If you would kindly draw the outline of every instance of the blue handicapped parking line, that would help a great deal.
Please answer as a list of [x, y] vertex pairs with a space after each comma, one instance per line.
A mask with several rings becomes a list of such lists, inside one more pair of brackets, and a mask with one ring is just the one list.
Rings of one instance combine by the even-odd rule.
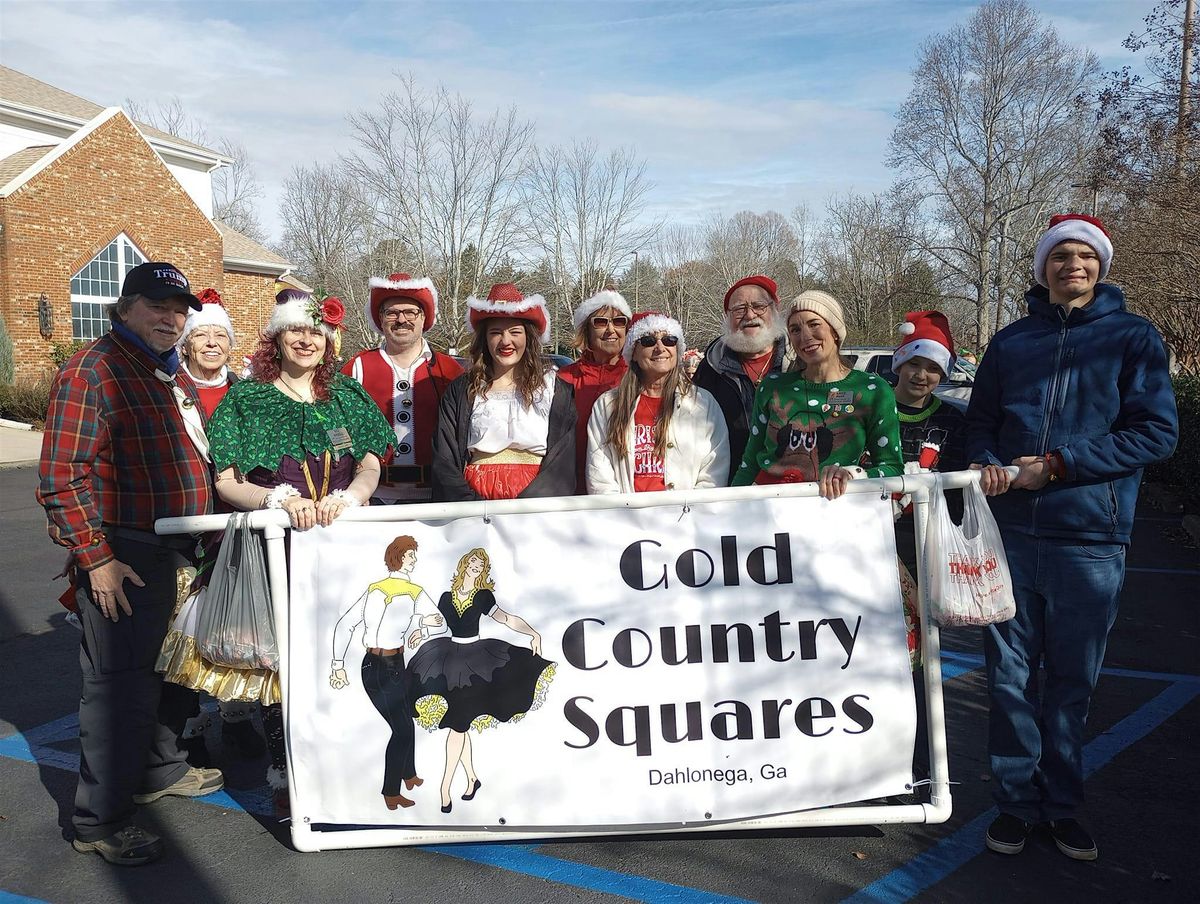
[[[745, 904], [745, 900], [553, 857], [539, 852], [538, 845], [499, 842], [488, 844], [432, 845], [420, 849], [571, 886], [646, 902]], [[941, 881], [985, 850], [985, 829], [998, 812], [993, 809], [979, 815], [911, 860], [845, 899], [853, 903], [907, 901]], [[1084, 752], [1085, 778], [1109, 763], [1114, 757], [1142, 739], [1200, 695], [1200, 676], [1105, 668], [1103, 674], [1114, 677], [1161, 681], [1168, 687], [1086, 745]], [[78, 772], [78, 754], [51, 746], [78, 738], [78, 714], [71, 714], [24, 732], [0, 737], [0, 757]], [[195, 802], [267, 816], [271, 814], [271, 794], [265, 789], [222, 791], [199, 798]], [[943, 677], [948, 680], [982, 667], [983, 659], [978, 655], [943, 650]], [[0, 904], [36, 903], [38, 899], [23, 897], [0, 890]]]

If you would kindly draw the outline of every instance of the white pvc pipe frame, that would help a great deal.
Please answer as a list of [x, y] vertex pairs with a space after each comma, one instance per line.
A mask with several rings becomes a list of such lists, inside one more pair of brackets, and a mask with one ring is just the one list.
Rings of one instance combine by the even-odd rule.
[[[382, 842], [397, 844], [435, 844], [645, 834], [946, 822], [952, 810], [945, 729], [939, 631], [930, 616], [930, 602], [924, 555], [917, 555], [917, 560], [930, 763], [930, 803], [899, 805], [852, 805], [806, 810], [745, 819], [692, 823], [663, 823], [617, 826], [555, 826], [470, 829], [408, 829], [404, 827], [338, 831], [313, 831], [305, 818], [291, 822], [292, 841], [297, 849], [304, 852], [377, 846]], [[348, 509], [340, 520], [374, 522], [440, 521], [504, 514], [525, 514], [694, 504], [770, 498], [794, 498], [818, 496], [818, 486], [813, 483], [650, 493], [520, 499], [496, 501], [378, 506]], [[979, 480], [979, 471], [962, 471], [938, 475], [920, 474], [889, 478], [856, 480], [848, 483], [846, 493], [910, 494], [913, 502], [917, 550], [923, 550], [930, 496], [939, 477], [944, 488], [960, 488]], [[288, 519], [282, 510], [251, 511], [248, 526], [264, 531], [277, 635], [289, 639], [288, 584], [284, 545]], [[229, 520], [226, 514], [159, 519], [154, 526], [158, 534], [200, 533], [225, 529]], [[283, 691], [285, 727], [288, 721], [288, 643], [281, 646], [280, 678]], [[294, 781], [289, 788], [292, 813], [301, 813]], [[1005, 469], [1015, 478], [1016, 467]]]

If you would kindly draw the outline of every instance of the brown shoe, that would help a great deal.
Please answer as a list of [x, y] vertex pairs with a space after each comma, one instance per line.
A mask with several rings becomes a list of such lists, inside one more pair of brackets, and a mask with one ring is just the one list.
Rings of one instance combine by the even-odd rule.
[[394, 810], [398, 807], [402, 807], [407, 808], [415, 805], [415, 801], [409, 799], [401, 795], [384, 795], [384, 800], [389, 810]]
[[413, 777], [404, 779], [404, 785], [407, 790], [411, 790], [424, 784], [423, 780], [418, 776], [413, 776]]
[[80, 853], [94, 852], [98, 854], [108, 863], [123, 866], [140, 866], [151, 862], [159, 858], [163, 850], [162, 842], [158, 837], [136, 826], [127, 826], [109, 837], [93, 842], [87, 842], [76, 838], [72, 843], [73, 848]]

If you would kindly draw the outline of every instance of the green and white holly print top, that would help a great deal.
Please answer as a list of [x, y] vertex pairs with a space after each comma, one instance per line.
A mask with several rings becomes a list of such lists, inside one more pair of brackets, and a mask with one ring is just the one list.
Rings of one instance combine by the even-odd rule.
[[877, 375], [852, 370], [842, 380], [815, 384], [792, 372], [770, 374], [758, 387], [752, 412], [750, 437], [741, 463], [732, 480], [732, 486], [816, 481], [821, 468], [832, 463], [844, 467], [863, 466], [869, 477], [899, 476], [904, 470], [895, 397], [888, 383]]

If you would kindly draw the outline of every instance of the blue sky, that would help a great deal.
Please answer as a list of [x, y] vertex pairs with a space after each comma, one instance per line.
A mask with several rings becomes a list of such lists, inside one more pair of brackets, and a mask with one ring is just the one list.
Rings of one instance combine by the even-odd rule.
[[[281, 184], [293, 167], [331, 160], [353, 149], [346, 114], [374, 107], [398, 71], [412, 73], [423, 86], [442, 82], [472, 99], [481, 111], [512, 105], [536, 124], [540, 143], [588, 138], [602, 146], [631, 145], [646, 159], [653, 182], [652, 212], [674, 221], [697, 222], [709, 213], [775, 209], [785, 213], [802, 201], [818, 212], [831, 192], [883, 190], [892, 179], [884, 163], [894, 114], [908, 90], [920, 42], [969, 18], [977, 4], [947, 0], [797, 0], [793, 2], [627, 2], [448, 0], [437, 2], [293, 2], [250, 0], [232, 3], [101, 0], [4, 0], [0, 21], [0, 58], [5, 64], [106, 106], [130, 98], [151, 102], [176, 96], [215, 135], [226, 135], [246, 146], [266, 191], [261, 213], [269, 233], [280, 234], [275, 209]], [[1105, 70], [1133, 61], [1119, 44], [1153, 6], [1149, 0], [1032, 0], [1031, 4], [1066, 41], [1095, 52]]]

